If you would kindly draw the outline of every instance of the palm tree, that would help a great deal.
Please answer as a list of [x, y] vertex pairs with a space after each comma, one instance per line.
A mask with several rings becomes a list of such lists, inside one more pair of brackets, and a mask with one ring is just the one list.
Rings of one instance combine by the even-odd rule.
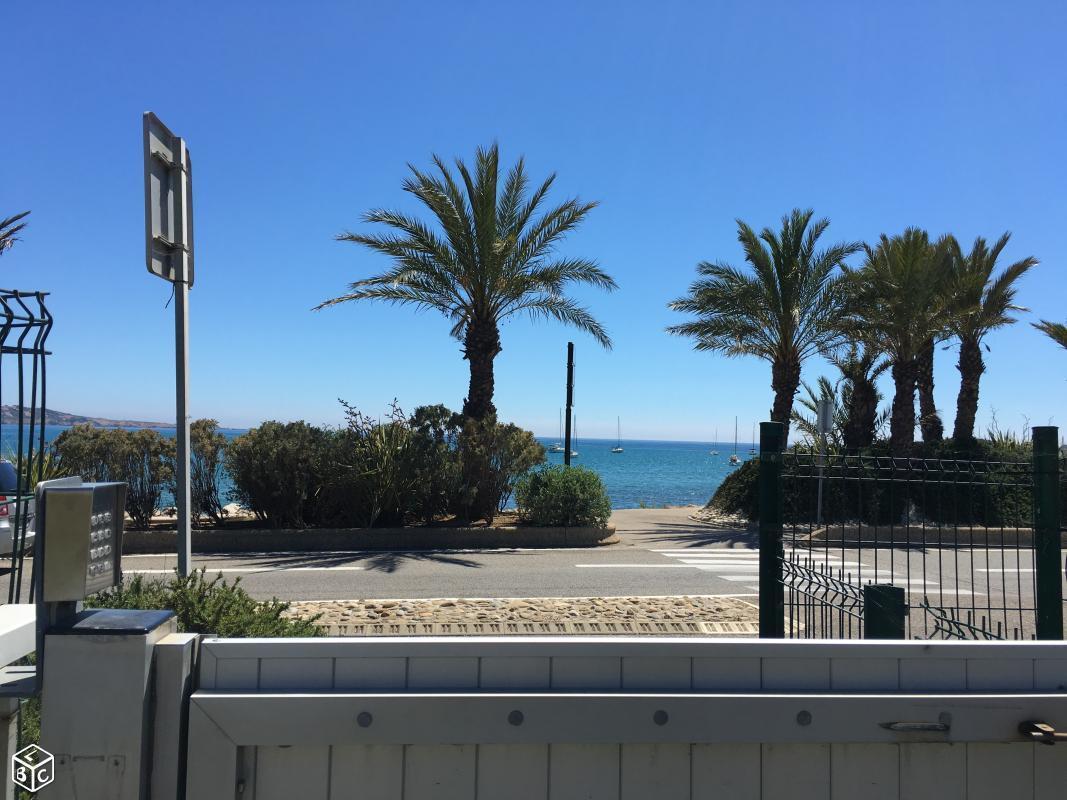
[[916, 387], [919, 403], [919, 426], [924, 444], [943, 440], [944, 426], [935, 404], [934, 395], [934, 356], [936, 344], [947, 336], [943, 329], [933, 332], [921, 346], [916, 357]]
[[891, 237], [882, 235], [877, 246], [864, 245], [866, 256], [864, 266], [858, 270], [845, 269], [850, 296], [851, 329], [862, 328], [877, 350], [886, 354], [891, 365], [895, 389], [891, 415], [891, 446], [894, 453], [907, 454], [914, 443], [916, 382], [918, 375], [918, 359], [924, 346], [941, 329], [944, 293], [943, 289], [948, 267], [948, 249], [942, 240], [932, 247], [926, 232], [916, 228], [908, 228], [902, 235]]
[[841, 371], [841, 402], [845, 409], [845, 419], [842, 432], [842, 442], [847, 451], [854, 452], [873, 444], [880, 423], [884, 423], [884, 414], [879, 414], [878, 408], [881, 397], [875, 382], [889, 367], [889, 363], [874, 346], [860, 338], [859, 342], [854, 339], [845, 352], [832, 355], [829, 360]]
[[802, 363], [812, 355], [830, 350], [838, 337], [838, 325], [843, 303], [839, 277], [834, 274], [848, 256], [860, 250], [859, 243], [837, 243], [819, 251], [817, 242], [830, 223], [826, 218], [812, 222], [813, 211], [796, 209], [782, 218], [780, 232], [765, 228], [758, 234], [742, 220], [737, 220], [738, 238], [751, 271], [743, 271], [722, 262], [701, 262], [697, 268], [700, 279], [691, 284], [688, 295], [669, 304], [673, 310], [697, 315], [696, 320], [668, 327], [669, 333], [693, 337], [696, 350], [719, 352], [729, 357], [757, 356], [771, 363], [774, 400], [770, 419], [785, 424], [787, 440], [794, 399], [800, 383]]
[[0, 254], [2, 254], [14, 244], [18, 239], [17, 234], [24, 229], [27, 223], [19, 221], [26, 217], [30, 212], [26, 211], [5, 219], [0, 220]]
[[597, 204], [570, 199], [536, 216], [556, 177], [552, 174], [531, 193], [522, 157], [509, 171], [501, 188], [498, 184], [499, 147], [477, 150], [473, 174], [459, 158], [454, 163], [460, 182], [441, 158], [433, 156], [437, 174], [427, 173], [409, 164], [411, 174], [402, 185], [431, 211], [439, 231], [413, 216], [396, 211], [372, 210], [363, 217], [366, 222], [383, 224], [395, 232], [376, 234], [345, 233], [337, 237], [391, 257], [394, 265], [388, 272], [351, 283], [349, 293], [320, 304], [315, 310], [356, 300], [381, 300], [437, 310], [452, 322], [452, 335], [463, 343], [463, 353], [470, 366], [469, 392], [463, 406], [463, 416], [480, 422], [494, 414], [494, 358], [501, 352], [500, 321], [519, 312], [556, 320], [590, 333], [604, 348], [612, 346], [607, 332], [588, 310], [563, 293], [569, 283], [589, 284], [609, 291], [617, 288], [614, 280], [589, 259], [556, 257], [555, 248]]
[[1044, 333], [1063, 348], [1067, 349], [1067, 325], [1043, 320], [1039, 323], [1031, 323], [1032, 326]]
[[832, 450], [838, 450], [843, 444], [843, 433], [847, 418], [847, 409], [843, 393], [839, 395], [837, 386], [824, 376], [819, 376], [816, 388], [805, 381], [800, 382], [804, 392], [796, 401], [802, 410], [793, 409], [791, 417], [793, 425], [809, 442], [814, 443], [819, 439], [818, 424], [818, 413], [820, 401], [829, 400], [831, 407], [831, 427], [825, 437]]
[[950, 242], [952, 257], [949, 328], [961, 343], [957, 367], [961, 376], [953, 438], [957, 443], [966, 444], [974, 441], [974, 426], [978, 403], [980, 379], [985, 370], [982, 352], [983, 340], [990, 331], [1017, 322], [1009, 313], [1027, 310], [1014, 303], [1018, 279], [1039, 262], [1033, 257], [1027, 257], [1013, 263], [994, 278], [997, 260], [1010, 238], [1010, 233], [1006, 232], [990, 247], [983, 237], [976, 238], [969, 254], [964, 254], [954, 238]]

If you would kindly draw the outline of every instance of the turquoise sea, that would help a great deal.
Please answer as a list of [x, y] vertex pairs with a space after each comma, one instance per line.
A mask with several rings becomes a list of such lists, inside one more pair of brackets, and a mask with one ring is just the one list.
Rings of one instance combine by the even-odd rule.
[[[728, 460], [733, 448], [732, 443], [683, 442], [640, 440], [622, 440], [623, 453], [617, 454], [610, 452], [617, 442], [613, 439], [582, 439], [577, 442], [578, 455], [572, 464], [586, 466], [599, 473], [606, 486], [614, 508], [634, 508], [646, 506], [705, 504], [731, 470]], [[3, 425], [0, 429], [0, 450], [10, 458], [17, 441], [17, 426]], [[45, 426], [45, 440], [51, 442], [66, 426]], [[742, 442], [738, 444], [738, 455], [743, 460], [749, 459], [750, 443]], [[549, 463], [562, 463], [563, 453], [548, 453]], [[239, 429], [222, 429], [222, 433], [231, 438], [245, 431]], [[557, 439], [540, 437], [547, 450]], [[174, 436], [174, 429], [158, 429], [162, 435]], [[224, 481], [224, 497], [229, 488], [228, 481]], [[719, 451], [717, 457], [710, 454], [712, 449]]]

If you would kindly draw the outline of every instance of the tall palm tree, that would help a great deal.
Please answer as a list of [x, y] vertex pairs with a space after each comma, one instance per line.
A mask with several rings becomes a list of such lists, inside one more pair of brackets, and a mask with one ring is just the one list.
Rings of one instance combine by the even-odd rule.
[[742, 271], [723, 262], [701, 262], [697, 268], [700, 279], [691, 284], [688, 295], [669, 304], [672, 310], [697, 315], [696, 320], [668, 327], [669, 333], [693, 337], [696, 350], [719, 352], [729, 357], [756, 356], [771, 363], [774, 398], [770, 419], [785, 424], [787, 440], [794, 399], [800, 384], [802, 363], [812, 355], [830, 350], [837, 339], [842, 303], [839, 277], [835, 273], [847, 257], [860, 249], [859, 243], [840, 243], [818, 250], [818, 241], [829, 225], [827, 218], [812, 222], [813, 211], [796, 209], [782, 218], [778, 233], [767, 227], [757, 234], [747, 223], [737, 219], [738, 238], [751, 271]]
[[837, 386], [824, 376], [820, 376], [815, 387], [805, 381], [801, 381], [803, 392], [796, 401], [800, 409], [793, 408], [791, 420], [795, 429], [810, 443], [815, 443], [819, 439], [818, 422], [818, 414], [820, 402], [827, 399], [831, 407], [831, 427], [826, 436], [826, 440], [832, 449], [837, 450], [843, 445], [843, 433], [847, 418], [846, 398], [843, 393], [839, 394]]
[[910, 227], [902, 235], [890, 237], [883, 234], [876, 246], [864, 245], [865, 263], [859, 271], [846, 268], [852, 329], [861, 326], [878, 351], [885, 353], [891, 365], [895, 391], [892, 407], [890, 443], [894, 453], [907, 454], [914, 443], [916, 382], [918, 374], [918, 357], [926, 343], [941, 329], [944, 297], [943, 288], [949, 264], [948, 249], [943, 240], [932, 246], [926, 231]]
[[944, 426], [935, 404], [934, 395], [934, 356], [936, 344], [946, 337], [945, 330], [939, 330], [932, 333], [920, 347], [915, 363], [916, 387], [919, 403], [919, 427], [924, 444], [943, 440]]
[[2, 254], [14, 244], [18, 239], [17, 234], [24, 229], [27, 223], [19, 221], [29, 215], [30, 211], [26, 211], [5, 219], [0, 220], [0, 254]]
[[960, 343], [958, 367], [961, 377], [953, 435], [954, 442], [966, 444], [974, 441], [974, 426], [978, 403], [980, 379], [985, 370], [982, 352], [983, 341], [989, 332], [1017, 321], [1010, 313], [1027, 310], [1014, 303], [1018, 280], [1039, 261], [1033, 257], [1027, 257], [1010, 264], [994, 278], [998, 258], [1010, 239], [1010, 233], [1005, 232], [991, 247], [983, 237], [976, 238], [969, 253], [965, 255], [957, 241], [951, 239], [952, 260], [949, 327]]
[[1067, 349], [1067, 325], [1043, 320], [1039, 323], [1030, 323], [1037, 329], [1044, 333], [1063, 348]]
[[842, 429], [842, 442], [845, 449], [854, 452], [873, 444], [881, 417], [878, 408], [881, 397], [875, 382], [889, 367], [889, 363], [874, 346], [858, 337], [859, 341], [853, 340], [845, 352], [832, 355], [830, 360], [841, 372], [841, 402], [845, 409], [845, 419]]
[[473, 173], [461, 159], [454, 162], [459, 181], [442, 159], [433, 155], [436, 175], [409, 165], [410, 173], [402, 188], [420, 200], [435, 218], [437, 229], [415, 217], [396, 211], [372, 210], [363, 217], [366, 222], [383, 224], [395, 232], [376, 234], [347, 233], [337, 236], [393, 258], [390, 271], [351, 283], [349, 293], [320, 304], [315, 310], [356, 300], [381, 300], [437, 310], [452, 322], [452, 335], [461, 341], [470, 369], [469, 390], [463, 406], [464, 417], [481, 421], [494, 414], [494, 360], [501, 351], [500, 322], [522, 311], [534, 317], [554, 319], [589, 333], [604, 347], [612, 346], [607, 332], [588, 310], [563, 293], [569, 283], [589, 284], [609, 291], [617, 288], [615, 281], [590, 260], [558, 257], [554, 251], [568, 233], [576, 228], [597, 203], [568, 199], [536, 217], [556, 177], [552, 174], [531, 193], [522, 157], [509, 171], [501, 187], [498, 179], [499, 149], [496, 144], [477, 150]]

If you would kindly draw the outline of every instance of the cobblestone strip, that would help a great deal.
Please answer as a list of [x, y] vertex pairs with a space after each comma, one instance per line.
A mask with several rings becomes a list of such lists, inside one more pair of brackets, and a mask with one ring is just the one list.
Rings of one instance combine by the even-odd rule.
[[321, 614], [318, 623], [325, 626], [397, 622], [412, 623], [501, 622], [755, 622], [758, 617], [758, 607], [737, 598], [717, 596], [676, 596], [670, 597], [537, 598], [464, 599], [460, 598], [293, 601], [287, 615], [304, 618]]

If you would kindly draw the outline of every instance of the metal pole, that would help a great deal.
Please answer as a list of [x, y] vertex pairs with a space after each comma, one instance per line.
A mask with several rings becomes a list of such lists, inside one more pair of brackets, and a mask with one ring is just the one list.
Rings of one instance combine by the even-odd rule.
[[574, 362], [574, 342], [568, 342], [567, 349], [567, 368], [566, 401], [564, 457], [564, 464], [569, 466], [571, 462], [572, 442], [571, 444], [572, 430], [573, 384]]
[[177, 513], [178, 573], [183, 576], [188, 575], [191, 567], [191, 522], [190, 455], [189, 450], [190, 422], [188, 412], [188, 284], [182, 280], [174, 283], [175, 299], [176, 440], [175, 495]]
[[178, 571], [181, 576], [187, 576], [191, 568], [191, 502], [189, 441], [190, 437], [190, 423], [188, 409], [188, 313], [190, 237], [191, 223], [189, 219], [190, 201], [184, 172], [187, 168], [187, 155], [184, 140], [178, 139], [175, 190], [176, 195], [177, 229], [181, 238], [180, 249], [172, 256], [178, 260], [174, 283], [175, 301], [175, 361], [176, 429], [175, 499], [177, 514], [177, 527]]
[[1036, 583], [1036, 637], [1040, 640], [1060, 640], [1064, 639], [1063, 620], [1062, 573], [1064, 565], [1061, 552], [1059, 527], [1060, 519], [1058, 429], [1051, 426], [1033, 427], [1034, 517], [1034, 551]]
[[762, 422], [760, 426], [759, 485], [759, 637], [764, 638], [785, 638], [785, 619], [784, 590], [781, 565], [784, 558], [783, 525], [782, 448], [784, 438], [784, 424], [777, 422]]
[[886, 584], [868, 584], [863, 587], [863, 603], [864, 639], [879, 639], [902, 640], [906, 638], [906, 627], [907, 607], [904, 587]]
[[821, 434], [817, 438], [817, 457], [818, 469], [817, 502], [816, 527], [822, 527], [823, 479], [824, 475], [822, 455], [825, 447], [825, 436]]

